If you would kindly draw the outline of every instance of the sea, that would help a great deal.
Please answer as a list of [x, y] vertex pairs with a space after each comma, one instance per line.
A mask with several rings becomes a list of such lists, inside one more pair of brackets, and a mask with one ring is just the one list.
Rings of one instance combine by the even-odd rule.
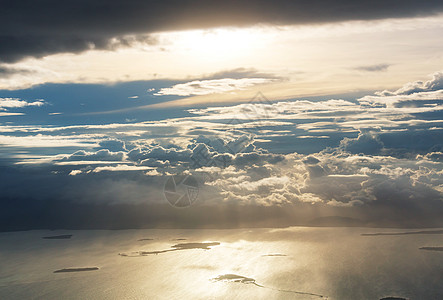
[[317, 299], [358, 300], [384, 298], [438, 300], [443, 298], [443, 229], [408, 229], [325, 227], [288, 227], [290, 228], [204, 229], [79, 230], [38, 230], [0, 233], [0, 299], [220, 299]]

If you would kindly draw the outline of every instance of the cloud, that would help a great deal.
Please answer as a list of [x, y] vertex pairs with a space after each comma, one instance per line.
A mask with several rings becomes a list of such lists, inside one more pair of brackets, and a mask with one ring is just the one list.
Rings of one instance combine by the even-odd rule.
[[387, 71], [387, 69], [392, 65], [384, 63], [382, 64], [378, 64], [372, 65], [360, 66], [353, 69], [360, 71], [372, 72], [376, 72]]
[[142, 147], [136, 148], [132, 150], [128, 153], [128, 157], [130, 160], [140, 162], [145, 161], [145, 164], [147, 159], [153, 159], [163, 161], [167, 161], [172, 163], [185, 162], [190, 162], [193, 151], [189, 149], [165, 148], [159, 145], [155, 145], [151, 147]]
[[419, 155], [418, 154], [417, 159], [424, 159], [439, 162], [443, 162], [443, 153], [441, 152], [431, 152], [424, 155]]
[[381, 142], [379, 138], [376, 134], [368, 133], [362, 133], [358, 135], [358, 137], [353, 139], [349, 138], [345, 138], [340, 142], [340, 146], [346, 151], [349, 151], [350, 153], [359, 154], [374, 155], [379, 154], [382, 148], [384, 147], [383, 142]]
[[[0, 153], [0, 201], [5, 209], [0, 212], [0, 228], [21, 220], [29, 220], [30, 228], [41, 228], [41, 215], [65, 228], [68, 220], [73, 228], [84, 226], [82, 216], [100, 212], [101, 219], [91, 218], [90, 228], [161, 226], [233, 226], [266, 224], [273, 226], [308, 224], [310, 219], [331, 215], [357, 218], [370, 226], [442, 226], [443, 200], [443, 115], [442, 102], [407, 105], [402, 101], [424, 101], [439, 93], [437, 76], [431, 82], [422, 84], [427, 90], [410, 94], [374, 97], [383, 98], [397, 97], [395, 106], [382, 101], [376, 104], [365, 97], [352, 101], [336, 99], [312, 101], [305, 100], [256, 103], [193, 109], [187, 117], [129, 124], [124, 123], [66, 126], [1, 125], [0, 143], [6, 150]], [[199, 203], [180, 215], [163, 199], [163, 188], [168, 176], [187, 174], [199, 179]], [[299, 139], [299, 137], [328, 136], [324, 138]], [[78, 218], [74, 220], [65, 211], [73, 212]], [[26, 213], [30, 218], [16, 218]], [[56, 212], [64, 217], [56, 219]]]
[[114, 166], [109, 166], [97, 167], [91, 172], [97, 173], [105, 171], [111, 172], [124, 171], [142, 171], [153, 170], [153, 168], [151, 167], [142, 166], [126, 165], [121, 164]]
[[302, 139], [326, 139], [331, 137], [327, 136], [318, 136], [307, 135], [303, 136], [297, 136], [297, 138]]
[[396, 91], [388, 91], [386, 90], [375, 93], [375, 96], [370, 95], [357, 99], [361, 104], [374, 106], [377, 105], [384, 105], [390, 107], [422, 107], [440, 105], [443, 101], [443, 72], [437, 72], [432, 75], [432, 79], [428, 81], [417, 81], [408, 83]]
[[210, 74], [211, 75], [205, 76], [205, 79], [222, 79], [229, 78], [233, 79], [254, 78], [262, 78], [278, 80], [282, 80], [286, 79], [271, 73], [261, 72], [254, 68], [245, 68], [239, 67], [241, 68], [230, 69], [232, 70], [226, 70]]
[[24, 113], [16, 113], [4, 112], [0, 112], [0, 116], [17, 116], [24, 115]]
[[185, 83], [175, 85], [169, 88], [163, 88], [153, 95], [159, 96], [166, 95], [188, 96], [195, 95], [203, 95], [223, 93], [238, 90], [246, 89], [246, 88], [261, 84], [269, 83], [273, 81], [273, 79], [263, 78], [241, 78], [237, 79], [231, 78], [222, 78], [224, 79], [202, 80], [197, 80]]
[[51, 135], [33, 134], [22, 136], [19, 135], [20, 129], [15, 132], [15, 135], [8, 135], [6, 134], [0, 135], [0, 144], [4, 146], [22, 148], [33, 148], [35, 151], [35, 148], [57, 148], [59, 149], [65, 147], [79, 147], [84, 148], [90, 146], [95, 146], [94, 141], [87, 137], [67, 136], [58, 135], [58, 136]]
[[123, 152], [112, 152], [107, 149], [103, 149], [96, 152], [88, 152], [83, 150], [77, 151], [70, 155], [66, 156], [61, 159], [61, 161], [95, 161], [93, 160], [102, 161], [121, 161], [125, 160], [125, 153]]
[[39, 57], [55, 53], [68, 52], [79, 52], [91, 49], [114, 49], [119, 46], [129, 44], [140, 39], [153, 43], [146, 34], [160, 31], [229, 26], [245, 26], [257, 24], [272, 24], [276, 25], [336, 22], [351, 20], [369, 20], [385, 18], [396, 18], [432, 15], [442, 11], [443, 5], [440, 1], [409, 1], [400, 5], [395, 1], [356, 1], [347, 0], [334, 3], [325, 0], [316, 2], [280, 0], [271, 2], [255, 1], [242, 2], [238, 1], [197, 1], [186, 2], [170, 0], [166, 1], [131, 1], [113, 0], [105, 3], [80, 0], [69, 4], [54, 0], [49, 0], [36, 5], [31, 1], [23, 1], [19, 4], [12, 2], [4, 4], [0, 15], [3, 25], [0, 34], [0, 60], [8, 62], [16, 61], [28, 56]]
[[46, 104], [44, 100], [37, 100], [33, 102], [28, 102], [24, 100], [17, 98], [0, 98], [0, 111], [9, 109], [20, 108], [31, 106], [41, 106]]
[[428, 107], [441, 104], [443, 101], [443, 90], [438, 90], [436, 91], [422, 92], [418, 92], [410, 94], [402, 95], [404, 94], [394, 95], [373, 96], [371, 95], [365, 96], [357, 100], [364, 105], [375, 106], [398, 107], [396, 108], [407, 107]]
[[36, 71], [34, 70], [19, 68], [12, 67], [1, 65], [0, 66], [0, 78], [8, 78], [14, 75], [20, 74], [21, 75], [27, 75], [36, 73]]
[[99, 142], [99, 148], [106, 149], [107, 149], [113, 152], [125, 151], [127, 150], [124, 142], [120, 140], [114, 139], [106, 139], [108, 140], [103, 140]]
[[80, 170], [72, 170], [69, 174], [70, 176], [74, 176], [82, 173], [82, 171]]
[[[443, 211], [442, 195], [443, 175], [439, 158], [440, 152], [409, 159], [402, 159], [374, 154], [359, 154], [359, 147], [377, 140], [375, 136], [363, 133], [357, 138], [343, 142], [341, 147], [307, 155], [292, 153], [286, 155], [269, 153], [254, 147], [243, 153], [229, 154], [208, 145], [191, 141], [186, 149], [168, 148], [152, 145], [131, 150], [132, 154], [113, 153], [105, 149], [94, 152], [77, 152], [70, 156], [70, 160], [85, 159], [103, 161], [104, 166], [84, 165], [79, 171], [78, 166], [62, 165], [48, 165], [21, 169], [16, 167], [7, 172], [1, 172], [3, 180], [0, 184], [2, 191], [1, 201], [13, 198], [18, 206], [25, 199], [52, 199], [49, 208], [61, 208], [61, 204], [78, 209], [94, 210], [98, 207], [109, 220], [103, 225], [93, 222], [90, 227], [109, 226], [112, 219], [109, 205], [125, 205], [119, 215], [137, 203], [147, 205], [144, 210], [156, 212], [162, 200], [162, 188], [166, 179], [165, 174], [178, 174], [185, 172], [200, 179], [200, 200], [204, 203], [202, 207], [197, 207], [199, 214], [193, 214], [194, 224], [199, 224], [216, 211], [230, 207], [244, 207], [253, 211], [259, 206], [287, 209], [276, 213], [283, 219], [286, 213], [294, 217], [292, 224], [303, 219], [295, 218], [299, 213], [311, 215], [304, 208], [295, 213], [300, 204], [314, 206], [317, 212], [312, 215], [328, 214], [332, 208], [340, 215], [348, 215], [348, 209], [354, 209], [350, 215], [357, 214], [366, 221], [386, 225], [386, 217], [391, 224], [434, 224], [440, 220], [437, 213]], [[199, 149], [204, 149], [210, 160], [221, 155], [227, 155], [230, 159], [227, 164], [214, 165], [209, 161], [206, 167], [190, 164], [190, 159]], [[168, 223], [177, 218], [173, 211], [164, 212], [155, 220], [136, 214], [139, 225]], [[155, 168], [145, 163], [147, 159], [152, 163], [165, 160], [173, 162], [175, 166], [165, 163], [158, 163]], [[119, 218], [119, 226], [136, 226]], [[381, 207], [390, 216], [378, 214]], [[112, 165], [104, 160], [113, 160], [119, 164]], [[26, 191], [22, 189], [23, 182], [28, 182]], [[81, 224], [74, 221], [73, 225], [76, 229]], [[228, 223], [222, 223], [213, 223], [225, 227]], [[260, 220], [251, 221], [247, 224], [256, 224]], [[240, 218], [246, 217], [243, 212], [238, 214]], [[45, 186], [53, 188], [49, 191], [44, 190]], [[356, 154], [350, 153], [357, 146]], [[293, 205], [292, 210], [286, 205]], [[4, 174], [9, 174], [8, 180]]]
[[423, 82], [424, 81], [417, 81], [408, 83], [399, 89], [393, 92], [388, 91], [384, 91], [376, 93], [377, 95], [382, 96], [390, 96], [405, 95], [409, 95], [417, 93], [426, 92], [438, 91], [443, 89], [443, 72], [440, 71], [433, 74], [431, 80]]

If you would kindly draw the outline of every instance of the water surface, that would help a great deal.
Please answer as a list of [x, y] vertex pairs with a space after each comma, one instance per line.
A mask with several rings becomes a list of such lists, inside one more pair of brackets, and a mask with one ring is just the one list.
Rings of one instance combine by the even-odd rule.
[[[0, 233], [0, 299], [129, 299], [315, 299], [318, 294], [328, 299], [380, 299], [390, 297], [409, 299], [443, 299], [441, 284], [443, 280], [443, 251], [425, 251], [424, 247], [443, 247], [443, 241], [440, 234], [362, 235], [373, 233], [416, 232], [420, 230], [400, 230], [356, 228], [319, 228], [293, 227], [282, 229], [190, 230], [170, 230], [70, 231], [76, 237], [72, 239], [47, 240], [40, 237], [68, 234], [63, 231], [33, 231]], [[52, 273], [56, 270], [81, 267], [99, 268], [91, 272], [68, 272]], [[136, 253], [135, 257], [120, 257], [119, 253]], [[186, 242], [177, 243], [177, 239], [186, 235]], [[149, 241], [142, 243], [138, 240], [142, 237], [149, 237]]]

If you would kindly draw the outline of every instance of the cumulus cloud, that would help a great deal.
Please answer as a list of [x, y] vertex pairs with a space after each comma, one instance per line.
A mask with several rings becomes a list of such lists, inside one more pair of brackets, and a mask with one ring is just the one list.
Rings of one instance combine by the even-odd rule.
[[[425, 206], [435, 207], [441, 209], [443, 196], [440, 191], [441, 179], [441, 173], [438, 168], [432, 167], [423, 168], [420, 161], [412, 160], [399, 160], [394, 158], [379, 156], [368, 156], [346, 152], [340, 152], [328, 153], [316, 153], [316, 157], [299, 155], [287, 155], [284, 161], [273, 163], [264, 163], [263, 167], [258, 167], [251, 164], [239, 168], [232, 166], [223, 170], [213, 169], [217, 174], [208, 184], [219, 189], [224, 201], [231, 203], [239, 203], [259, 205], [275, 205], [306, 202], [338, 207], [365, 207], [369, 210], [377, 205], [381, 205], [395, 209], [403, 204], [411, 207], [410, 214], [415, 208], [419, 212]], [[434, 178], [433, 182], [428, 180]]]
[[70, 155], [66, 156], [61, 159], [61, 161], [95, 161], [93, 160], [102, 161], [123, 161], [125, 158], [126, 154], [123, 152], [112, 152], [107, 149], [103, 149], [96, 152], [89, 152], [82, 150], [77, 151]]
[[411, 82], [406, 84], [402, 87], [395, 91], [390, 91], [386, 90], [375, 93], [375, 96], [371, 95], [365, 96], [357, 100], [363, 105], [378, 106], [382, 105], [389, 107], [405, 108], [424, 107], [431, 107], [441, 105], [443, 102], [443, 72], [437, 72], [432, 75], [432, 79], [424, 82], [420, 81]]
[[16, 108], [21, 108], [31, 106], [42, 106], [42, 105], [46, 104], [44, 100], [37, 100], [33, 102], [28, 102], [28, 101], [17, 98], [0, 98], [0, 111], [2, 110], [6, 110]]
[[193, 152], [189, 149], [165, 148], [158, 145], [153, 145], [155, 146], [141, 148], [139, 147], [132, 150], [128, 153], [128, 158], [134, 161], [142, 162], [148, 159], [153, 159], [162, 161], [166, 161], [175, 163], [182, 162], [189, 162]]
[[[234, 215], [255, 225], [259, 224], [258, 216], [265, 218], [272, 216], [278, 225], [308, 224], [309, 219], [330, 214], [358, 218], [363, 224], [388, 226], [442, 226], [441, 217], [443, 210], [443, 137], [442, 104], [414, 106], [374, 104], [368, 105], [362, 98], [354, 101], [337, 100], [309, 101], [303, 100], [244, 104], [191, 110], [189, 117], [142, 123], [68, 126], [25, 126], [1, 125], [0, 143], [9, 149], [8, 154], [1, 153], [2, 161], [0, 176], [1, 200], [11, 206], [9, 217], [28, 201], [52, 201], [44, 207], [74, 208], [80, 211], [105, 211], [111, 215], [117, 213], [110, 208], [117, 204], [122, 212], [127, 211], [138, 216], [136, 206], [140, 205], [151, 214], [136, 219], [145, 225], [172, 224], [178, 220], [185, 224], [200, 224], [206, 222], [220, 226], [227, 226], [219, 217], [229, 215], [228, 219], [236, 224], [242, 223]], [[199, 204], [184, 220], [170, 211], [164, 212], [163, 188], [168, 176], [186, 174], [199, 179]], [[376, 95], [380, 98], [405, 97], [419, 101], [426, 94], [439, 92], [436, 76], [431, 83], [422, 83], [429, 90], [403, 95]], [[34, 157], [23, 155], [23, 150], [28, 150], [33, 140], [33, 148], [45, 147], [52, 150], [36, 162]], [[53, 149], [57, 143], [66, 147], [55, 154]], [[119, 226], [136, 226], [129, 218]], [[296, 138], [300, 136], [320, 136], [329, 138]], [[248, 210], [254, 211], [254, 218], [248, 219]], [[27, 165], [22, 163], [34, 159], [34, 163]]]
[[[370, 154], [363, 154], [359, 151], [350, 151], [354, 145], [350, 142], [363, 143], [372, 143], [371, 136], [361, 135], [352, 141], [348, 141], [339, 147], [308, 155], [296, 154], [278, 154], [268, 153], [262, 149], [254, 148], [247, 152], [233, 154], [220, 152], [205, 144], [190, 142], [189, 149], [172, 148], [168, 149], [153, 145], [131, 150], [132, 154], [113, 153], [103, 149], [96, 152], [81, 152], [71, 155], [70, 159], [98, 159], [107, 160], [128, 158], [125, 162], [117, 161], [117, 165], [110, 165], [106, 160], [104, 166], [87, 165], [79, 170], [64, 166], [56, 171], [60, 175], [48, 177], [57, 180], [66, 180], [64, 176], [79, 178], [77, 182], [71, 180], [58, 186], [56, 195], [61, 195], [71, 203], [90, 201], [96, 205], [107, 205], [111, 203], [145, 203], [152, 206], [162, 199], [162, 186], [166, 179], [164, 175], [186, 173], [200, 179], [200, 199], [210, 212], [213, 207], [240, 206], [256, 207], [261, 206], [270, 207], [292, 205], [315, 205], [318, 212], [328, 211], [328, 207], [335, 209], [359, 209], [359, 216], [376, 223], [380, 216], [375, 212], [381, 207], [390, 212], [393, 223], [404, 224], [408, 223], [401, 215], [414, 216], [413, 221], [422, 224], [436, 222], [435, 218], [428, 216], [433, 211], [442, 211], [443, 181], [442, 164], [439, 160], [439, 152], [411, 159], [398, 159], [394, 157]], [[211, 160], [222, 155], [229, 157], [226, 164], [213, 164], [208, 162], [206, 166], [198, 166], [190, 163], [195, 149], [205, 149]], [[26, 178], [35, 178], [36, 182], [46, 181], [44, 171], [41, 166], [36, 174], [25, 170]], [[4, 196], [17, 197], [18, 188], [15, 184], [4, 189]], [[164, 215], [162, 221], [170, 220], [171, 215]], [[49, 196], [47, 192], [39, 191], [40, 195]], [[162, 160], [174, 162], [172, 166]], [[158, 162], [154, 169], [153, 162]], [[148, 160], [152, 165], [145, 164]], [[395, 213], [398, 208], [401, 213]]]
[[99, 142], [99, 148], [107, 149], [114, 152], [125, 151], [127, 150], [124, 142], [120, 140], [114, 139], [106, 139], [108, 140], [103, 140]]
[[418, 107], [431, 108], [431, 110], [433, 106], [441, 104], [443, 101], [443, 90], [436, 90], [438, 91], [420, 92], [409, 94], [389, 95], [386, 92], [385, 95], [379, 96], [365, 96], [359, 99], [359, 101], [362, 105], [375, 106], [380, 106], [402, 108], [414, 108]]
[[443, 72], [440, 71], [433, 74], [431, 80], [423, 82], [424, 81], [417, 81], [408, 83], [399, 89], [395, 91], [391, 92], [386, 90], [381, 92], [375, 93], [381, 96], [407, 95], [423, 92], [429, 92], [441, 90], [443, 89]]
[[417, 155], [417, 159], [424, 159], [439, 162], [443, 162], [443, 153], [441, 152], [431, 152], [424, 155]]
[[357, 135], [359, 136], [353, 139], [349, 138], [344, 138], [340, 143], [341, 147], [346, 151], [356, 154], [365, 154], [374, 155], [379, 154], [381, 150], [384, 146], [376, 134], [370, 133], [365, 133]]

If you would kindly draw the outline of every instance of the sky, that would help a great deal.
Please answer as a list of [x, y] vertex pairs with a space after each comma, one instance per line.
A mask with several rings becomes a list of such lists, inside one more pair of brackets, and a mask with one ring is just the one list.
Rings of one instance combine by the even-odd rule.
[[0, 200], [0, 230], [71, 228], [79, 229], [98, 228], [194, 227], [215, 228], [304, 225], [315, 225], [321, 218], [333, 216], [365, 226], [425, 227], [442, 226], [443, 200], [443, 44], [443, 3], [439, 1], [257, 1], [79, 1], [73, 2], [47, 1], [3, 1], [0, 16], [3, 25], [0, 29]]

